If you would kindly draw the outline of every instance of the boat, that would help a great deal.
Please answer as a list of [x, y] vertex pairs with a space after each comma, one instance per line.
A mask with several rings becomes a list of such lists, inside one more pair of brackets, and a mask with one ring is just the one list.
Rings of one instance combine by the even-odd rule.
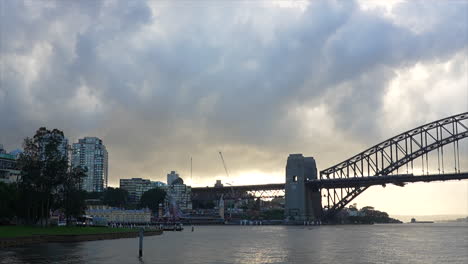
[[418, 221], [414, 218], [412, 218], [410, 223], [434, 223], [434, 221]]
[[159, 229], [165, 231], [183, 231], [184, 229], [182, 223], [178, 222], [174, 223], [159, 223]]
[[174, 225], [167, 225], [163, 226], [163, 231], [183, 231], [184, 228], [183, 228], [181, 224], [178, 224]]

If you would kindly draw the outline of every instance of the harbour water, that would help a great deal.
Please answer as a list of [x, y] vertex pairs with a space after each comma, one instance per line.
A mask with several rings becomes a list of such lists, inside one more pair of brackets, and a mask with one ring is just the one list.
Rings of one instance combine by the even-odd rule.
[[196, 226], [193, 233], [189, 227], [182, 232], [165, 232], [162, 236], [145, 237], [142, 258], [138, 259], [138, 238], [59, 244], [55, 243], [35, 245], [13, 248], [0, 249], [0, 263], [120, 263], [263, 263], [425, 263], [468, 263], [468, 223], [437, 223], [431, 224], [346, 225], [338, 226]]

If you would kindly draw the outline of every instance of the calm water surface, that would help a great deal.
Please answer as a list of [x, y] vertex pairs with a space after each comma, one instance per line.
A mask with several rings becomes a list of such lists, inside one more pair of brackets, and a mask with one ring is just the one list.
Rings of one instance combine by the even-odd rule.
[[327, 226], [313, 227], [291, 226], [196, 226], [194, 232], [190, 232], [190, 228], [182, 232], [167, 232], [160, 236], [146, 237], [144, 241], [144, 252], [142, 260], [138, 259], [138, 238], [61, 244], [55, 243], [4, 249], [0, 249], [0, 263], [161, 263], [425, 263], [468, 263], [468, 224], [402, 224], [397, 225]]

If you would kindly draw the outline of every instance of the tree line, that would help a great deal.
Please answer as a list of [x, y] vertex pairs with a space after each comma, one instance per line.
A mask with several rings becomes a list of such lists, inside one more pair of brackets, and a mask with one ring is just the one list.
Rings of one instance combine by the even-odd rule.
[[130, 201], [130, 196], [127, 190], [119, 188], [108, 187], [104, 192], [95, 192], [87, 193], [86, 199], [91, 199], [98, 200], [98, 202], [108, 206], [129, 209], [136, 209], [147, 208], [151, 209], [154, 213], [158, 211], [160, 203], [163, 203], [166, 197], [166, 191], [161, 188], [154, 188], [144, 192], [139, 202], [137, 203]]
[[357, 205], [352, 205], [349, 207], [349, 211], [361, 212], [359, 214], [351, 216], [348, 216], [348, 221], [351, 223], [372, 224], [375, 223], [402, 223], [400, 220], [392, 218], [385, 212], [377, 210], [374, 207], [370, 206], [366, 206], [362, 208], [359, 211], [356, 206]]

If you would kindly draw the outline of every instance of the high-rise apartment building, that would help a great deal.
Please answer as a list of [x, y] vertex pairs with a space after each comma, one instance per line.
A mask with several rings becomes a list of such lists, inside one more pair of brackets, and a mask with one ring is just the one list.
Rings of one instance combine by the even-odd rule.
[[161, 188], [165, 189], [166, 185], [163, 183], [158, 181], [154, 182], [147, 179], [137, 178], [133, 178], [131, 179], [120, 179], [120, 188], [128, 191], [129, 195], [129, 198], [130, 202], [137, 203], [139, 202], [143, 194], [147, 191], [151, 189], [157, 188]]
[[78, 143], [74, 143], [72, 147], [71, 163], [73, 168], [79, 166], [87, 169], [87, 177], [83, 180], [82, 189], [91, 192], [101, 192], [107, 187], [108, 179], [108, 153], [105, 146], [102, 141], [102, 140], [96, 137], [87, 137], [79, 139]]
[[168, 174], [167, 175], [167, 184], [169, 185], [173, 184], [174, 181], [179, 178], [179, 174], [174, 171], [172, 171]]
[[166, 190], [167, 194], [166, 199], [166, 208], [170, 208], [170, 206], [175, 206], [179, 209], [183, 211], [192, 210], [191, 187], [185, 184], [182, 178], [178, 177], [177, 179], [173, 181], [171, 185], [168, 185]]

